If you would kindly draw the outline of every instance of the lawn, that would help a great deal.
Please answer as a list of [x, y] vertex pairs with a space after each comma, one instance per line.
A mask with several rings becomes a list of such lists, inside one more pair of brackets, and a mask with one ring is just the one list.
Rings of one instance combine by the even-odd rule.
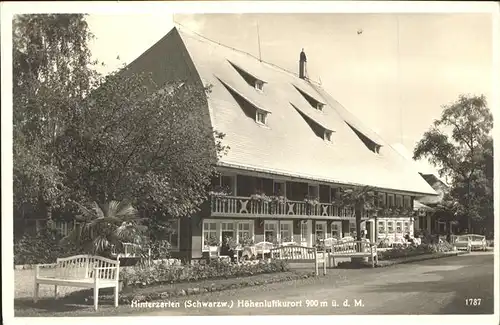
[[[26, 270], [14, 270], [14, 295], [15, 299], [22, 298], [32, 298], [34, 289], [34, 279], [35, 269], [28, 269]], [[46, 297], [54, 297], [54, 286], [41, 285], [40, 288], [39, 294], [41, 298]], [[63, 296], [73, 292], [82, 290], [82, 288], [78, 288], [62, 287], [62, 286], [58, 288], [58, 295]]]

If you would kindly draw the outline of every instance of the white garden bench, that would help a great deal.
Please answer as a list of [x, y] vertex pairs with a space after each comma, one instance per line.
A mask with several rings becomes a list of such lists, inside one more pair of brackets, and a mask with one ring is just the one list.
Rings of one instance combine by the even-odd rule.
[[361, 241], [350, 241], [340, 242], [332, 244], [330, 253], [328, 258], [330, 267], [335, 265], [335, 258], [347, 258], [366, 257], [370, 258], [372, 263], [372, 267], [374, 267], [376, 262], [378, 262], [377, 248], [375, 244], [370, 242], [367, 240], [363, 240]]
[[114, 288], [114, 306], [118, 307], [119, 283], [119, 270], [120, 262], [102, 257], [87, 255], [79, 255], [63, 258], [58, 258], [55, 264], [37, 264], [35, 270], [34, 293], [34, 302], [37, 302], [39, 297], [39, 288], [40, 284], [54, 285], [54, 291], [55, 299], [58, 299], [58, 286], [89, 288], [93, 288], [94, 298], [94, 309], [98, 310], [98, 299], [99, 289], [104, 288]]
[[319, 276], [319, 265], [322, 263], [323, 275], [326, 275], [326, 261], [327, 253], [323, 251], [317, 251], [317, 249], [313, 247], [308, 247], [296, 245], [288, 245], [286, 246], [282, 246], [275, 248], [270, 249], [271, 259], [275, 259], [284, 260], [291, 264], [292, 263], [306, 263], [310, 262], [314, 263], [315, 270], [315, 274]]
[[255, 256], [261, 255], [262, 259], [264, 259], [266, 253], [267, 254], [271, 252], [271, 251], [275, 246], [273, 243], [264, 241], [262, 242], [256, 243], [253, 248]]

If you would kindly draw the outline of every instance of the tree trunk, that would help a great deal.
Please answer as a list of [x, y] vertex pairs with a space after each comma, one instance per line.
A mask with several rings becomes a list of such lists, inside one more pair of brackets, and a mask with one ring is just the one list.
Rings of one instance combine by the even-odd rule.
[[[355, 210], [356, 234], [356, 238], [357, 242], [362, 240], [361, 231], [361, 218], [363, 210], [363, 206], [359, 204], [355, 204]], [[352, 262], [357, 262], [359, 263], [367, 261], [369, 259], [362, 257], [353, 257], [351, 258]], [[357, 246], [357, 250], [360, 252], [364, 251], [364, 246], [361, 242], [356, 245]]]
[[49, 229], [53, 229], [54, 227], [53, 228], [52, 212], [52, 208], [50, 204], [47, 204], [46, 207], [46, 227]]
[[356, 240], [359, 241], [361, 240], [361, 224], [362, 208], [358, 203], [355, 207], [355, 214], [356, 232]]

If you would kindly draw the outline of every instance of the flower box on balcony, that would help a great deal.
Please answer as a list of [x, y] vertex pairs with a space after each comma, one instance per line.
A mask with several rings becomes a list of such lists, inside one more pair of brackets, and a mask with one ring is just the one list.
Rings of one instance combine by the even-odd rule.
[[270, 213], [273, 214], [277, 214], [280, 212], [284, 213], [286, 198], [282, 196], [273, 196], [271, 197], [270, 198]]

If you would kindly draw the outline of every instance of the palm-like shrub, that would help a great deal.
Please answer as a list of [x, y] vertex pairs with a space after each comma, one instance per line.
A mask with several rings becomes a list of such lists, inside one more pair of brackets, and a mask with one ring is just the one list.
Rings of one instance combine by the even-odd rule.
[[123, 248], [123, 243], [143, 244], [146, 227], [140, 224], [142, 220], [138, 217], [138, 211], [131, 205], [127, 202], [109, 201], [111, 202], [101, 205], [93, 201], [91, 209], [77, 203], [82, 214], [76, 217], [77, 226], [65, 237], [61, 240], [63, 244], [72, 243], [78, 247], [82, 247], [86, 253], [98, 255], [109, 255], [113, 248], [120, 252]]
[[340, 197], [336, 203], [341, 206], [346, 207], [350, 207], [355, 217], [356, 223], [356, 238], [359, 242], [361, 239], [361, 218], [363, 211], [373, 211], [377, 210], [375, 202], [376, 200], [374, 192], [375, 188], [370, 186], [365, 186], [352, 189], [347, 189], [342, 192]]

